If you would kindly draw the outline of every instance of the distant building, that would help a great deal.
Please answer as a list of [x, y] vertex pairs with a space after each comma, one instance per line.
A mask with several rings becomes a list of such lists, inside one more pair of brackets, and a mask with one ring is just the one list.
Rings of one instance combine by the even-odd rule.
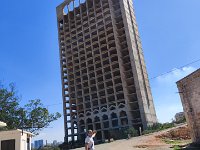
[[176, 113], [175, 118], [176, 122], [179, 122], [184, 120], [185, 119], [185, 115], [184, 112], [178, 112], [180, 113]]
[[200, 69], [198, 69], [198, 70], [194, 72], [186, 77], [177, 82], [177, 84], [179, 91], [183, 107], [186, 116], [186, 120], [191, 131], [191, 135], [193, 142], [195, 142], [200, 143]]
[[33, 134], [25, 131], [22, 132], [22, 130], [10, 130], [8, 131], [0, 131], [0, 150], [31, 150], [31, 141]]
[[62, 82], [62, 88], [64, 111], [65, 141], [73, 144], [75, 140], [84, 141], [85, 135], [85, 130], [94, 129], [98, 131], [96, 137], [97, 141], [100, 142], [110, 138], [110, 132], [120, 132], [121, 128], [134, 127], [138, 132], [140, 128], [145, 129], [149, 126], [157, 123], [157, 119], [152, 96], [141, 43], [135, 17], [132, 0], [64, 0], [57, 8], [57, 15], [60, 51], [60, 58]]
[[57, 146], [58, 144], [57, 140], [54, 140], [52, 144], [53, 146]]
[[34, 141], [34, 148], [38, 149], [39, 148], [44, 146], [43, 141], [44, 140], [38, 140]]

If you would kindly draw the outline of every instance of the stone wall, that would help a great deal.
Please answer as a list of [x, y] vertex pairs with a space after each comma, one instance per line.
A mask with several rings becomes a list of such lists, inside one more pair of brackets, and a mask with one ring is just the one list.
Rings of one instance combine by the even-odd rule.
[[200, 69], [198, 69], [198, 70], [189, 75], [181, 80], [177, 82], [177, 84], [179, 91], [183, 107], [188, 125], [191, 131], [191, 135], [193, 142], [200, 142]]

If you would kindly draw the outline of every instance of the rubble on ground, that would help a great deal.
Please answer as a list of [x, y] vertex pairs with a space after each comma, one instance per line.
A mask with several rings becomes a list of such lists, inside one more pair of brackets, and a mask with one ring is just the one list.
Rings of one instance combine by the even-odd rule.
[[191, 139], [190, 132], [187, 125], [179, 127], [178, 127], [174, 129], [167, 131], [167, 132], [157, 136], [156, 137], [163, 139], [179, 140], [187, 140]]

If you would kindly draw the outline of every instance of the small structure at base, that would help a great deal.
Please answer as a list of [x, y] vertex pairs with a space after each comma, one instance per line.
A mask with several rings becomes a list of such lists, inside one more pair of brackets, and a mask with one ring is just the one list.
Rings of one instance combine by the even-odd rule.
[[192, 141], [195, 143], [200, 143], [200, 69], [198, 69], [198, 70], [189, 75], [177, 82], [177, 84], [179, 91], [183, 107], [187, 123], [191, 132]]
[[28, 132], [17, 129], [17, 130], [0, 131], [0, 150], [31, 150], [31, 141], [33, 134]]
[[3, 127], [7, 126], [7, 124], [3, 122], [0, 121], [0, 128]]

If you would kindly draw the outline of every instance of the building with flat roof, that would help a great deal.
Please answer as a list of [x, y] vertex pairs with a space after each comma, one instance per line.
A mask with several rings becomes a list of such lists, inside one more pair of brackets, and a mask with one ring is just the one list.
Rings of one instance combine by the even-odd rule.
[[177, 86], [179, 90], [180, 95], [184, 111], [187, 123], [190, 130], [191, 135], [193, 142], [195, 142], [200, 143], [200, 103], [200, 69], [199, 69], [194, 72], [177, 82]]
[[29, 132], [23, 131], [18, 129], [16, 130], [10, 130], [4, 131], [0, 131], [0, 150], [31, 150], [31, 141], [33, 134]]
[[0, 121], [0, 127], [6, 127], [8, 125], [5, 123]]
[[96, 141], [101, 141], [109, 138], [109, 132], [118, 130], [129, 127], [133, 127], [138, 130], [140, 128], [145, 129], [149, 126], [157, 122], [157, 119], [154, 106], [143, 54], [134, 12], [132, 0], [66, 0], [57, 7], [57, 17], [59, 40], [62, 87], [65, 133], [65, 142], [79, 140], [84, 141], [85, 133], [88, 129], [93, 129], [97, 130]]

